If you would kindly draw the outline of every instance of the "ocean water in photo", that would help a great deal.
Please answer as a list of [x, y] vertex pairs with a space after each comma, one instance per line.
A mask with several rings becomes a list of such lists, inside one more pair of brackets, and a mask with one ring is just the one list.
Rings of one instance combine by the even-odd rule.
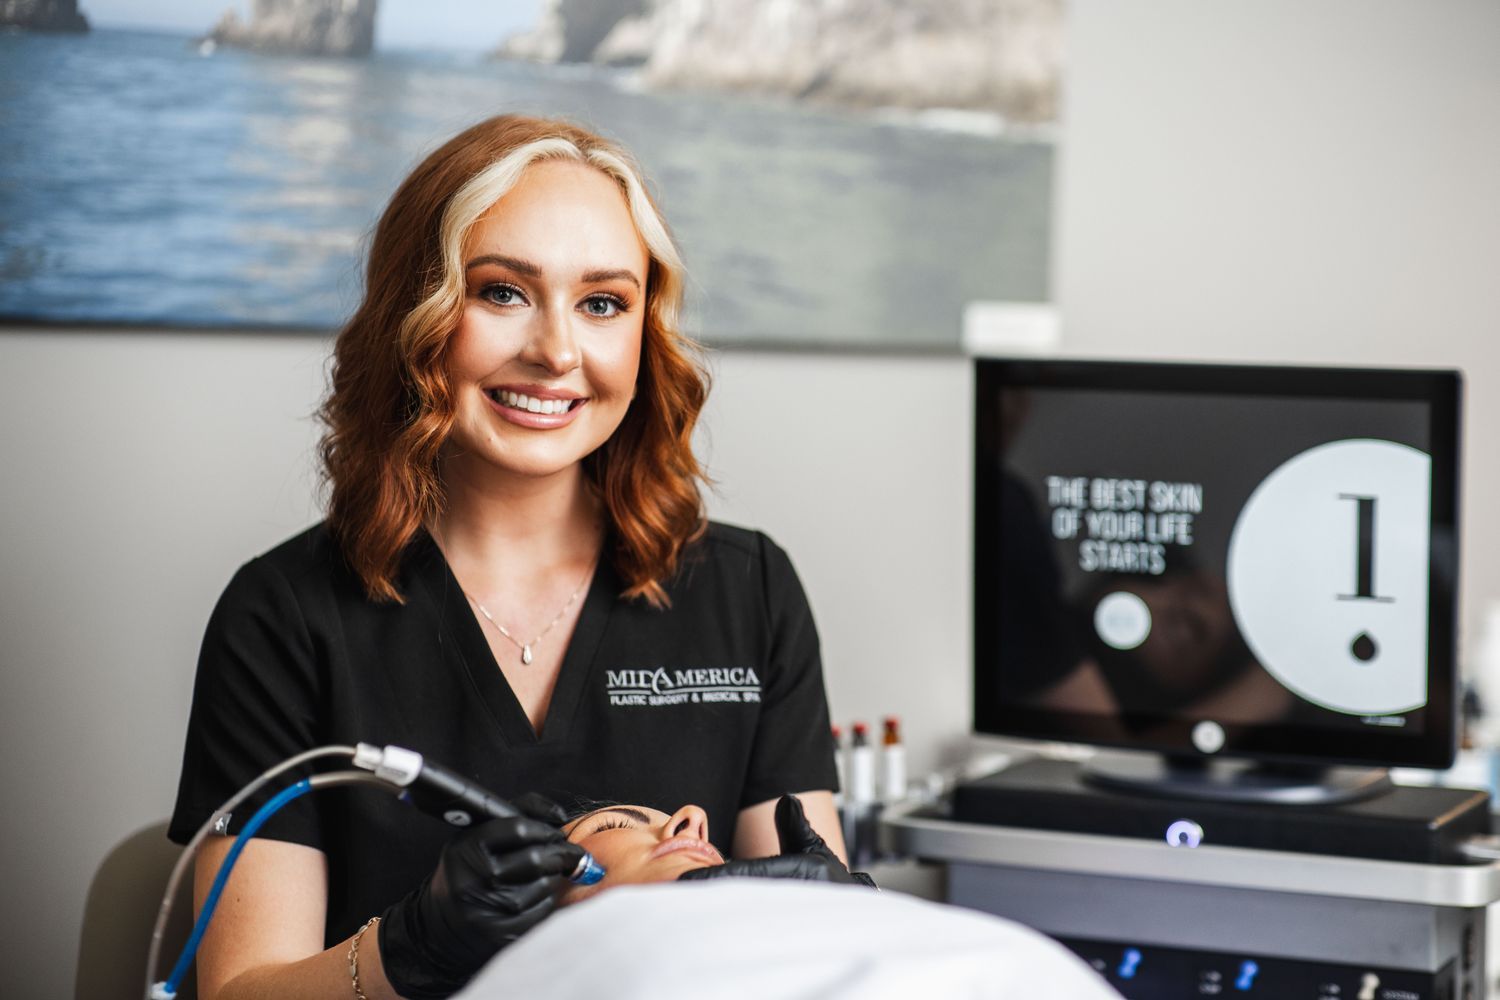
[[956, 346], [963, 305], [972, 300], [1041, 300], [1047, 297], [1053, 146], [1043, 141], [1011, 141], [972, 116], [839, 111], [729, 95], [645, 92], [617, 72], [492, 61], [465, 53], [381, 52], [366, 60], [274, 56], [224, 49], [205, 54], [185, 35], [98, 29], [86, 35], [0, 34], [0, 319], [159, 326], [334, 329], [359, 301], [363, 244], [396, 184], [424, 154], [467, 124], [504, 111], [565, 115], [624, 142], [639, 157], [684, 252], [690, 272], [688, 330], [711, 342]]

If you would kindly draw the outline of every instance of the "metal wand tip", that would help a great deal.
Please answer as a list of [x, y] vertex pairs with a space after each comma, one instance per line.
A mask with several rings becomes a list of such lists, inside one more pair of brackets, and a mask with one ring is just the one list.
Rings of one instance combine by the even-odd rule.
[[590, 886], [596, 884], [605, 877], [606, 869], [595, 860], [592, 854], [585, 852], [570, 879], [575, 885]]

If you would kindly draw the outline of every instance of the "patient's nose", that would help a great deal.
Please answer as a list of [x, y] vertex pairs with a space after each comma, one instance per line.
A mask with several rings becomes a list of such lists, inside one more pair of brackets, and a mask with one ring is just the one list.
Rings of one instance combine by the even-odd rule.
[[708, 841], [708, 822], [706, 812], [696, 805], [686, 805], [670, 816], [665, 828], [665, 838], [685, 835]]

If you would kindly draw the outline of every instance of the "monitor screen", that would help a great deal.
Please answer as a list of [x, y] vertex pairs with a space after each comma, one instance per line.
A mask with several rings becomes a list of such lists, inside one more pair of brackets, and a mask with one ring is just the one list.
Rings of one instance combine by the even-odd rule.
[[1447, 767], [1455, 747], [1455, 618], [1459, 375], [1455, 372], [984, 359], [976, 362], [975, 577], [975, 726], [981, 732], [1155, 750], [1181, 756], [1215, 755], [1301, 762]]

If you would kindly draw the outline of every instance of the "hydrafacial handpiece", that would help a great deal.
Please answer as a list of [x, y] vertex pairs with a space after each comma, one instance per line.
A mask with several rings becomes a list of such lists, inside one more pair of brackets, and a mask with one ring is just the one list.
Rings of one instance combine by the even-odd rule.
[[[255, 778], [210, 815], [187, 844], [170, 875], [150, 941], [146, 971], [145, 996], [148, 1000], [175, 1000], [237, 855], [258, 828], [285, 804], [307, 792], [336, 785], [372, 784], [398, 792], [400, 798], [456, 826], [469, 826], [476, 818], [508, 818], [521, 815], [520, 811], [488, 791], [430, 762], [425, 762], [420, 754], [397, 746], [378, 747], [361, 743], [354, 747], [335, 745], [320, 747], [289, 758]], [[316, 759], [329, 756], [351, 758], [358, 770], [317, 774], [292, 784], [256, 811], [234, 842], [220, 868], [187, 944], [167, 980], [155, 982], [165, 928], [177, 891], [201, 843], [213, 832], [227, 832], [232, 811], [274, 777]], [[605, 870], [585, 851], [569, 878], [578, 885], [593, 885], [605, 877]]]
[[606, 869], [594, 859], [591, 853], [585, 851], [573, 873], [569, 877], [570, 881], [581, 886], [591, 886], [602, 880], [606, 874]]
[[[457, 827], [467, 827], [478, 820], [511, 818], [522, 815], [514, 806], [473, 782], [426, 759], [420, 754], [397, 746], [376, 747], [369, 744], [358, 744], [354, 764], [375, 772], [378, 776], [403, 788], [400, 798], [424, 812]], [[597, 884], [607, 872], [587, 851], [569, 877], [573, 883], [584, 886]]]

